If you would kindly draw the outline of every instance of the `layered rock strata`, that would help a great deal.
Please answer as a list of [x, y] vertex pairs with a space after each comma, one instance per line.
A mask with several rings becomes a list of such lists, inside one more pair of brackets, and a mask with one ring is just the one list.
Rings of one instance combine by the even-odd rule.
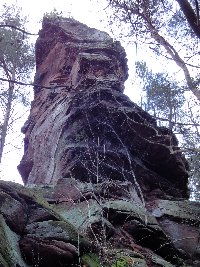
[[59, 179], [72, 177], [81, 181], [96, 183], [107, 181], [129, 181], [134, 184], [138, 183], [144, 192], [150, 192], [156, 189], [160, 189], [161, 193], [183, 197], [187, 196], [187, 168], [185, 160], [180, 153], [175, 153], [178, 143], [175, 136], [167, 129], [157, 127], [155, 119], [132, 102], [123, 94], [124, 82], [128, 76], [128, 71], [125, 52], [119, 42], [115, 42], [105, 33], [92, 29], [71, 19], [52, 20], [44, 19], [43, 26], [36, 44], [36, 66], [35, 85], [35, 96], [29, 118], [22, 130], [25, 135], [25, 147], [24, 156], [19, 166], [19, 170], [26, 185], [35, 184], [56, 184]]
[[103, 266], [107, 267], [128, 266], [200, 266], [199, 241], [199, 229], [200, 213], [199, 204], [187, 200], [188, 196], [187, 184], [188, 178], [188, 168], [186, 160], [180, 152], [175, 135], [166, 128], [157, 126], [155, 119], [123, 95], [124, 83], [128, 76], [126, 54], [119, 42], [115, 42], [105, 33], [88, 27], [72, 19], [54, 18], [44, 18], [43, 26], [36, 44], [36, 68], [34, 96], [29, 117], [22, 130], [25, 135], [24, 144], [24, 155], [18, 168], [26, 187], [4, 182], [0, 183], [1, 240], [0, 257], [0, 266], [83, 266], [94, 267]]

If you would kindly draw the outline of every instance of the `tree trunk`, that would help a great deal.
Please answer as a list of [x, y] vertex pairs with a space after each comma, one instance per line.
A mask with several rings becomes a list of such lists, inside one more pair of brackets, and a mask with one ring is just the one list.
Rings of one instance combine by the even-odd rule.
[[154, 38], [156, 42], [164, 47], [166, 51], [171, 57], [171, 59], [175, 61], [175, 62], [182, 70], [184, 74], [185, 78], [188, 88], [193, 94], [197, 99], [199, 102], [200, 100], [200, 90], [197, 89], [196, 84], [195, 86], [190, 75], [190, 73], [184, 61], [180, 56], [178, 53], [170, 43], [162, 36], [161, 36], [155, 28], [150, 22], [151, 21], [147, 21], [149, 29], [153, 38]]
[[196, 15], [190, 4], [187, 0], [176, 0], [178, 3], [188, 22], [190, 27], [198, 38], [200, 39], [200, 32], [199, 15], [199, 10], [198, 3], [199, 2], [195, 1], [196, 5], [196, 10], [197, 14]]
[[[0, 164], [2, 160], [3, 151], [5, 146], [5, 144], [6, 138], [8, 130], [9, 123], [11, 111], [13, 98], [14, 87], [14, 83], [13, 82], [9, 82], [8, 95], [6, 109], [3, 122], [1, 131], [0, 136], [1, 140], [0, 141]], [[16, 80], [15, 79], [15, 71], [13, 71], [12, 76], [12, 81]]]

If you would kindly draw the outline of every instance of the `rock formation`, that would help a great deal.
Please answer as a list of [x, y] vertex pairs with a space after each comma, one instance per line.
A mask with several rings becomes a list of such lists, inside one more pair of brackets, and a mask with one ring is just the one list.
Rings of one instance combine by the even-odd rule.
[[24, 144], [24, 155], [18, 168], [26, 187], [10, 183], [0, 182], [0, 203], [0, 266], [7, 267], [18, 266], [36, 266], [47, 267], [56, 266], [119, 267], [138, 266], [142, 267], [153, 266], [200, 266], [200, 249], [199, 238], [200, 204], [188, 201], [188, 166], [184, 156], [180, 153], [175, 135], [166, 128], [157, 126], [155, 119], [123, 95], [124, 83], [128, 76], [126, 54], [119, 42], [114, 42], [106, 33], [90, 28], [72, 19], [45, 17], [36, 45], [36, 68], [34, 96], [29, 117], [22, 130], [25, 135]]

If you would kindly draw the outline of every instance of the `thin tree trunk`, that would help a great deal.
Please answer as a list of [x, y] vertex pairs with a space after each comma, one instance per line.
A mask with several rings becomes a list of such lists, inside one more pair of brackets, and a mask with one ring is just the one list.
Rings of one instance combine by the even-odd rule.
[[[13, 82], [9, 82], [8, 95], [6, 109], [3, 122], [1, 131], [0, 136], [1, 140], [0, 141], [0, 162], [1, 164], [3, 154], [3, 150], [4, 150], [6, 138], [8, 130], [9, 123], [11, 112], [13, 98], [14, 88], [14, 84]], [[12, 75], [12, 79], [14, 82], [15, 78], [15, 71], [13, 71]]]

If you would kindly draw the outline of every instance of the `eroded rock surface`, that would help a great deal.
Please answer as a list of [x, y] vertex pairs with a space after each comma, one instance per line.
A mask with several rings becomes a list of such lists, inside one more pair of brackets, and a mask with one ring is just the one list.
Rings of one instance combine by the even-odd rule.
[[115, 42], [105, 33], [88, 27], [72, 19], [52, 19], [44, 18], [43, 26], [36, 44], [36, 56], [35, 95], [29, 117], [22, 130], [25, 135], [24, 144], [24, 155], [18, 168], [26, 187], [4, 182], [0, 183], [1, 240], [0, 257], [0, 266], [85, 266], [89, 267], [166, 266], [200, 266], [199, 223], [200, 205], [187, 200], [188, 196], [187, 184], [188, 178], [188, 168], [186, 160], [178, 150], [177, 138], [166, 128], [158, 127], [154, 118], [144, 111], [123, 94], [124, 82], [128, 76], [125, 52], [119, 42]]
[[180, 153], [173, 154], [173, 150], [177, 150], [177, 141], [174, 135], [167, 129], [157, 127], [154, 119], [131, 101], [123, 94], [124, 82], [128, 77], [125, 51], [118, 42], [114, 42], [107, 34], [90, 28], [71, 19], [52, 20], [44, 19], [43, 26], [36, 44], [36, 63], [35, 88], [35, 96], [28, 121], [23, 128], [25, 135], [25, 151], [24, 156], [19, 166], [19, 170], [26, 185], [35, 184], [56, 184], [59, 179], [72, 177], [84, 182], [100, 183], [106, 181], [129, 181], [136, 186], [136, 180], [144, 192], [149, 192], [158, 188], [164, 193], [181, 197], [187, 195], [187, 168], [185, 160]]

